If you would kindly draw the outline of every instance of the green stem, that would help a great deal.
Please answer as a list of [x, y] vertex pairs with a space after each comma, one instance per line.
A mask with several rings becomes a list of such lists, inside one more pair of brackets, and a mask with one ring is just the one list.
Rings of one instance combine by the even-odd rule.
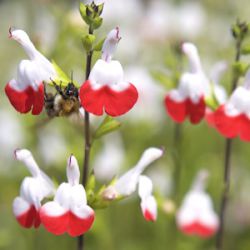
[[[91, 141], [90, 134], [91, 136], [90, 129], [90, 118], [89, 120], [90, 115], [86, 110], [84, 119], [85, 120], [84, 129], [85, 140], [84, 153], [84, 157], [82, 175], [82, 184], [85, 188], [87, 182], [89, 169], [89, 163], [91, 147]], [[89, 77], [91, 69], [91, 65], [92, 61], [93, 51], [89, 51], [91, 52], [88, 52], [86, 60], [86, 66], [85, 79], [87, 80]], [[80, 235], [77, 239], [77, 250], [83, 250], [84, 248], [84, 235]], [[90, 27], [89, 30], [89, 34], [93, 34], [93, 31]]]

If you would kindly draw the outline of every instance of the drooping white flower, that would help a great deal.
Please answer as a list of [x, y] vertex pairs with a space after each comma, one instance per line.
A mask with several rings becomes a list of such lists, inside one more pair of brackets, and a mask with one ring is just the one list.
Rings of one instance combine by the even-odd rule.
[[20, 196], [15, 198], [13, 204], [13, 212], [16, 218], [20, 225], [24, 227], [29, 228], [33, 226], [35, 227], [39, 227], [40, 223], [39, 211], [41, 206], [41, 202], [44, 198], [49, 196], [54, 193], [54, 187], [52, 182], [49, 177], [42, 172], [39, 168], [32, 155], [31, 152], [25, 149], [15, 150], [15, 155], [16, 159], [23, 162], [31, 173], [32, 177], [25, 177], [21, 184], [20, 192]]
[[5, 92], [14, 108], [21, 113], [27, 113], [32, 110], [32, 114], [36, 115], [40, 114], [43, 108], [44, 102], [44, 87], [43, 82], [47, 82], [51, 81], [51, 79], [56, 77], [56, 72], [53, 66], [48, 59], [43, 56], [35, 47], [28, 36], [25, 31], [17, 29], [18, 30], [12, 30], [10, 27], [9, 33], [9, 37], [15, 40], [22, 46], [30, 60], [22, 60], [19, 65], [17, 71], [17, 77], [8, 82], [5, 88]]
[[210, 197], [204, 190], [205, 181], [207, 177], [207, 171], [200, 171], [190, 191], [186, 195], [179, 210], [177, 212], [176, 218], [179, 229], [184, 233], [190, 235], [197, 235], [203, 237], [209, 237], [215, 234], [218, 228], [219, 224], [219, 220], [217, 215], [214, 211], [212, 201]]
[[79, 94], [80, 99], [82, 107], [87, 111], [96, 115], [102, 115], [104, 111], [111, 116], [119, 116], [126, 113], [133, 107], [136, 102], [138, 98], [138, 94], [137, 90], [134, 85], [128, 82], [124, 81], [123, 76], [123, 70], [120, 62], [112, 59], [113, 54], [121, 38], [119, 34], [119, 28], [117, 27], [109, 32], [105, 41], [103, 45], [102, 52], [102, 59], [97, 60], [91, 71], [90, 75], [88, 80], [83, 83], [80, 89]]
[[157, 203], [155, 198], [152, 194], [153, 188], [153, 184], [150, 178], [146, 176], [142, 175], [139, 178], [138, 193], [141, 199], [141, 208], [144, 218], [149, 221], [156, 221], [157, 217]]
[[124, 196], [128, 196], [132, 194], [136, 190], [139, 179], [139, 178], [142, 173], [151, 163], [160, 158], [163, 154], [163, 150], [158, 148], [153, 148], [153, 147], [146, 150], [145, 150], [137, 164], [127, 172], [120, 177], [117, 181], [114, 186], [114, 188], [119, 195]]
[[71, 155], [68, 160], [67, 169], [67, 177], [68, 181], [66, 184], [65, 182], [60, 185], [57, 190], [53, 201], [45, 203], [42, 207], [40, 211], [40, 215], [41, 221], [45, 228], [50, 232], [56, 235], [60, 235], [66, 233], [73, 237], [81, 235], [88, 231], [94, 222], [95, 214], [92, 208], [87, 205], [86, 193], [83, 185], [79, 184], [80, 176], [79, 166], [75, 157]]
[[227, 138], [233, 138], [238, 136], [244, 141], [250, 141], [250, 69], [246, 75], [243, 85], [236, 88], [233, 92], [228, 101], [224, 104], [220, 105], [216, 111], [212, 114], [213, 116], [211, 121], [213, 121], [213, 125], [219, 132], [221, 134]]
[[195, 45], [191, 43], [184, 43], [182, 46], [182, 50], [184, 54], [188, 57], [190, 66], [190, 71], [182, 74], [178, 88], [170, 91], [167, 95], [165, 99], [165, 103], [166, 109], [169, 115], [174, 121], [178, 123], [182, 123], [185, 119], [185, 118], [189, 117], [191, 123], [195, 124], [199, 123], [204, 116], [206, 107], [205, 102], [205, 96], [209, 95], [210, 91], [210, 87], [209, 82], [203, 71], [199, 56], [198, 51]]

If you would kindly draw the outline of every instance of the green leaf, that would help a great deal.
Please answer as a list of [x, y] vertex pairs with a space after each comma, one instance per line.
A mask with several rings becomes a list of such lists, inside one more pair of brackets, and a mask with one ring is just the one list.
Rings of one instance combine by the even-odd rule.
[[214, 90], [214, 85], [215, 84], [211, 83], [211, 95], [205, 99], [206, 106], [210, 107], [213, 111], [217, 109], [219, 105], [219, 102], [216, 97]]
[[100, 125], [95, 132], [93, 136], [94, 139], [97, 139], [103, 136], [104, 135], [116, 130], [121, 126], [121, 123], [113, 118], [109, 116], [106, 116], [102, 123]]
[[104, 18], [102, 18], [98, 16], [99, 17], [94, 18], [91, 24], [91, 26], [93, 29], [97, 29], [102, 25], [103, 19]]
[[96, 181], [94, 174], [92, 174], [88, 179], [87, 185], [86, 186], [86, 190], [94, 190], [95, 189]]
[[244, 62], [240, 61], [241, 62], [234, 62], [232, 66], [233, 66], [233, 69], [236, 75], [237, 74], [240, 78], [240, 76], [244, 76], [247, 71], [248, 70], [250, 66], [249, 63]]
[[241, 54], [246, 55], [250, 54], [250, 44], [247, 44], [243, 46], [241, 50]]
[[95, 35], [89, 34], [87, 35], [82, 38], [82, 40], [83, 46], [86, 51], [88, 52], [92, 50], [92, 47], [94, 42], [96, 38]]
[[94, 46], [93, 50], [96, 51], [101, 51], [103, 46], [104, 40], [105, 42], [106, 37], [102, 39]]
[[169, 89], [175, 88], [176, 86], [176, 82], [164, 73], [159, 71], [152, 71], [151, 74], [153, 78], [166, 88]]
[[[58, 65], [54, 60], [52, 60], [52, 64], [54, 68], [55, 69], [57, 74], [57, 78], [55, 79], [54, 79], [57, 84], [63, 86], [61, 87], [66, 87], [70, 81], [71, 83], [72, 81], [67, 75]], [[77, 83], [78, 82], [73, 81], [74, 85], [77, 87], [81, 86]]]

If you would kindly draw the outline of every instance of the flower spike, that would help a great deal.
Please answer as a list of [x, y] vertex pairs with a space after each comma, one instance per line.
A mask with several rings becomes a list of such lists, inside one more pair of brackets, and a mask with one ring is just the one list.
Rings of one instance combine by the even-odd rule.
[[20, 196], [16, 197], [13, 202], [13, 212], [16, 218], [20, 225], [26, 228], [29, 228], [33, 226], [36, 228], [40, 226], [40, 220], [39, 211], [41, 206], [41, 202], [44, 198], [49, 196], [54, 193], [54, 187], [52, 182], [47, 175], [46, 175], [40, 170], [31, 153], [31, 152], [25, 149], [15, 150], [15, 158], [20, 161], [21, 161], [26, 165], [32, 176], [33, 177], [25, 177], [21, 184], [20, 192]]
[[104, 110], [109, 116], [119, 116], [124, 114], [128, 112], [135, 104], [138, 98], [138, 94], [137, 90], [134, 85], [123, 80], [123, 70], [121, 65], [119, 61], [112, 60], [112, 57], [118, 43], [120, 40], [119, 29], [118, 27], [110, 31], [103, 45], [102, 52], [102, 59], [99, 59], [94, 66], [91, 72], [88, 80], [83, 83], [80, 89], [79, 95], [82, 107], [87, 111], [94, 114], [99, 116], [103, 114]]
[[180, 230], [184, 233], [188, 235], [197, 235], [201, 237], [209, 237], [215, 234], [218, 229], [219, 224], [219, 220], [217, 215], [214, 211], [212, 201], [210, 197], [204, 190], [205, 182], [207, 178], [208, 174], [205, 170], [199, 172], [195, 181], [190, 191], [186, 195], [180, 209], [178, 211], [176, 216], [177, 224]]
[[44, 226], [46, 230], [56, 235], [60, 235], [66, 233], [73, 237], [75, 237], [83, 234], [89, 230], [93, 224], [95, 215], [93, 209], [87, 205], [86, 193], [84, 187], [79, 183], [80, 173], [78, 164], [76, 159], [72, 154], [68, 160], [67, 169], [67, 173], [68, 183], [62, 183], [58, 188], [55, 195], [54, 200], [43, 205], [40, 211], [40, 215], [41, 221]]
[[189, 117], [191, 123], [195, 124], [199, 123], [205, 114], [205, 103], [204, 99], [206, 95], [208, 95], [210, 90], [209, 86], [209, 82], [203, 72], [199, 56], [197, 49], [194, 44], [188, 43], [184, 43], [182, 46], [182, 50], [184, 54], [188, 57], [190, 65], [190, 72], [187, 72], [182, 75], [180, 81], [178, 88], [170, 91], [167, 95], [165, 99], [165, 104], [166, 110], [169, 115], [175, 122], [180, 123], [184, 122], [185, 118]]
[[32, 114], [36, 115], [40, 114], [43, 108], [44, 100], [44, 92], [43, 81], [48, 82], [50, 81], [50, 78], [54, 78], [57, 75], [53, 66], [35, 47], [28, 36], [25, 31], [21, 30], [13, 30], [11, 27], [9, 30], [9, 38], [17, 41], [23, 48], [28, 56], [30, 60], [22, 60], [19, 65], [17, 71], [17, 78], [12, 80], [8, 82], [5, 88], [5, 92], [11, 103], [16, 110], [21, 113], [27, 113], [32, 110]]

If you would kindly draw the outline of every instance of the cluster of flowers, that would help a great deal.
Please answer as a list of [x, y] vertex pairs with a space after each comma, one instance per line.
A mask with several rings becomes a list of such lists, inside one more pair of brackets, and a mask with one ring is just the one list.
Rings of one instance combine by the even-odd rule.
[[[86, 192], [83, 185], [79, 184], [80, 174], [78, 163], [75, 157], [72, 155], [68, 158], [67, 165], [67, 182], [60, 184], [56, 191], [52, 181], [38, 166], [29, 150], [23, 149], [15, 150], [15, 158], [25, 164], [33, 177], [25, 177], [21, 184], [20, 195], [14, 199], [13, 206], [13, 212], [20, 225], [26, 228], [34, 227], [37, 228], [42, 224], [46, 230], [56, 235], [67, 233], [71, 236], [75, 237], [83, 234], [91, 228], [95, 218], [95, 213], [93, 209], [87, 205], [87, 199]], [[163, 155], [163, 150], [156, 148], [149, 148], [143, 154], [136, 166], [132, 168], [111, 185], [104, 189], [101, 195], [104, 200], [109, 201], [128, 196], [135, 192], [138, 185], [138, 192], [141, 199], [141, 210], [146, 220], [155, 221], [157, 217], [157, 204], [152, 192], [152, 182], [147, 176], [141, 175], [146, 167]], [[42, 205], [41, 203], [45, 198], [49, 198], [54, 195], [54, 200], [46, 202]]]
[[[250, 70], [246, 75], [243, 85], [236, 88], [227, 101], [225, 91], [215, 82], [212, 86], [209, 80], [203, 71], [197, 49], [192, 43], [184, 43], [182, 46], [182, 51], [188, 57], [190, 64], [190, 71], [183, 74], [180, 79], [180, 83], [177, 89], [171, 90], [167, 95], [165, 99], [165, 105], [167, 113], [175, 122], [180, 123], [184, 122], [186, 118], [189, 118], [192, 124], [197, 124], [205, 117], [208, 123], [212, 126], [217, 129], [219, 133], [227, 138], [233, 138], [239, 136], [244, 141], [250, 141], [250, 116], [249, 112], [250, 108], [250, 92], [249, 88], [250, 84]], [[212, 96], [213, 94], [219, 104], [215, 111], [211, 111], [206, 105], [206, 99]]]
[[[84, 187], [79, 183], [80, 173], [76, 158], [72, 155], [68, 158], [67, 171], [67, 183], [62, 183], [56, 190], [51, 180], [39, 168], [28, 149], [15, 150], [15, 157], [26, 165], [33, 177], [26, 177], [21, 184], [20, 196], [13, 201], [13, 212], [19, 224], [26, 228], [37, 227], [42, 223], [47, 230], [56, 235], [67, 233], [72, 236], [81, 235], [90, 229], [94, 221], [95, 214], [93, 209], [87, 205], [87, 199]], [[102, 58], [97, 61], [90, 74], [89, 79], [82, 84], [79, 91], [79, 99], [82, 107], [87, 111], [96, 115], [102, 115], [103, 111], [112, 116], [122, 115], [130, 110], [137, 101], [138, 95], [135, 85], [123, 81], [123, 70], [119, 62], [112, 60], [112, 56], [120, 39], [118, 27], [109, 33], [103, 45]], [[17, 73], [17, 79], [12, 79], [6, 86], [5, 91], [11, 103], [18, 112], [27, 113], [31, 111], [34, 116], [42, 112], [44, 105], [44, 85], [57, 78], [57, 73], [53, 65], [36, 49], [26, 33], [22, 30], [9, 30], [9, 37], [17, 41], [22, 45], [30, 60], [23, 60], [19, 65]], [[191, 72], [183, 75], [180, 81], [180, 87], [167, 95], [165, 102], [168, 113], [176, 122], [183, 122], [188, 115], [192, 123], [197, 124], [205, 115], [205, 97], [210, 91], [209, 83], [202, 70], [197, 50], [193, 44], [183, 44], [183, 50], [189, 57], [191, 64]], [[152, 181], [142, 173], [148, 165], [162, 156], [163, 151], [156, 148], [146, 150], [137, 164], [102, 192], [102, 198], [107, 201], [118, 199], [129, 196], [137, 190], [141, 201], [141, 210], [146, 220], [155, 221], [157, 217], [157, 202], [152, 194], [153, 188]], [[205, 237], [213, 235], [218, 227], [218, 219], [213, 210], [211, 199], [204, 191], [203, 178], [198, 177], [191, 191], [185, 197], [183, 204], [177, 213], [177, 225], [185, 234], [195, 234]], [[225, 109], [224, 104], [212, 116], [210, 112], [210, 120], [217, 121]], [[44, 198], [54, 195], [54, 200], [41, 204]]]
[[[81, 106], [87, 111], [98, 116], [102, 115], [104, 111], [111, 116], [119, 116], [124, 114], [132, 108], [138, 99], [138, 92], [134, 85], [123, 80], [123, 70], [120, 62], [112, 59], [113, 54], [120, 39], [119, 32], [119, 28], [115, 28], [109, 33], [103, 45], [102, 54], [102, 58], [97, 61], [90, 74], [89, 79], [82, 84], [79, 91], [79, 98]], [[12, 79], [5, 87], [5, 92], [14, 108], [21, 113], [27, 113], [31, 111], [33, 115], [38, 115], [43, 111], [45, 95], [44, 88], [46, 83], [54, 82], [58, 76], [53, 64], [38, 51], [33, 44], [26, 33], [22, 30], [15, 30], [9, 29], [9, 37], [17, 41], [24, 49], [30, 60], [22, 60], [18, 67], [16, 79]]]

